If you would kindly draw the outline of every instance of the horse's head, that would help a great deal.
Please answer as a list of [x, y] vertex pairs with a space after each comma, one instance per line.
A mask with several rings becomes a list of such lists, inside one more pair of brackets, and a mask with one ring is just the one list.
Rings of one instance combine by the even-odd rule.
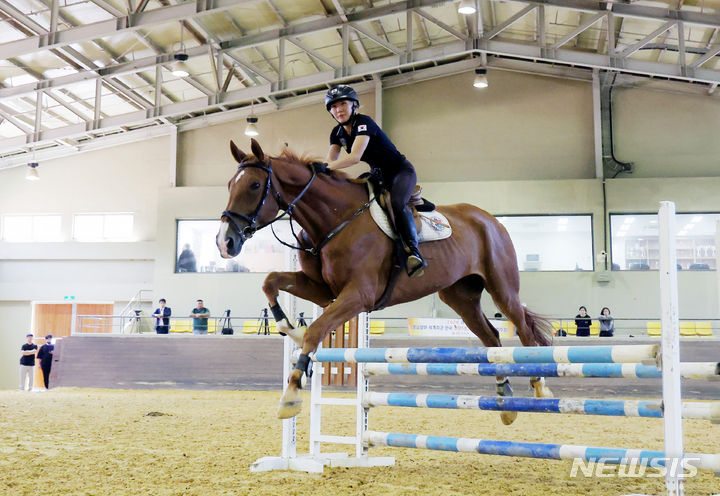
[[226, 208], [221, 217], [221, 226], [216, 238], [216, 243], [223, 258], [231, 258], [239, 254], [245, 241], [251, 237], [257, 229], [273, 219], [279, 210], [278, 203], [271, 193], [272, 187], [272, 171], [269, 159], [267, 161], [264, 153], [257, 141], [251, 139], [251, 155], [246, 154], [231, 141], [230, 146], [232, 155], [238, 163], [238, 169], [228, 183], [229, 198]]

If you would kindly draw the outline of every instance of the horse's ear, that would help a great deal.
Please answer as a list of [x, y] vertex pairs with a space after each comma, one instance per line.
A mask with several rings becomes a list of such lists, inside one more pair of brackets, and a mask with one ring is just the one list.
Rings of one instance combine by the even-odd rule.
[[233, 156], [238, 163], [240, 163], [245, 159], [246, 155], [243, 151], [238, 148], [232, 139], [230, 142], [230, 147], [232, 156]]
[[253, 138], [251, 140], [251, 148], [253, 155], [261, 162], [265, 162], [264, 153], [261, 147], [257, 141]]

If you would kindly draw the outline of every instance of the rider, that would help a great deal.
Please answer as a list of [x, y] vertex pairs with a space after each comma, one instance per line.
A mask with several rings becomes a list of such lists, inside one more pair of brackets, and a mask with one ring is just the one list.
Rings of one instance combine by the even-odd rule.
[[[414, 190], [417, 180], [416, 172], [412, 164], [401, 154], [383, 131], [370, 117], [356, 112], [359, 106], [359, 100], [355, 91], [349, 85], [341, 84], [330, 88], [325, 97], [326, 108], [338, 123], [333, 129], [330, 136], [330, 146], [327, 158], [327, 169], [342, 169], [356, 164], [361, 160], [369, 164], [372, 170], [380, 170], [386, 188], [390, 191], [392, 208], [399, 232], [408, 252], [406, 263], [406, 269], [409, 276], [414, 277], [423, 275], [426, 264], [419, 251], [417, 233], [412, 212], [408, 204], [409, 199]], [[348, 152], [347, 157], [339, 158], [342, 146]]]

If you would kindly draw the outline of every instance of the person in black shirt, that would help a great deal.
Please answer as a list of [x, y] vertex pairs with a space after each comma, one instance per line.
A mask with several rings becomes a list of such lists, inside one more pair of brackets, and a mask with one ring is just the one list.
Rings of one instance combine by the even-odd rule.
[[52, 363], [54, 349], [54, 345], [52, 343], [52, 335], [49, 334], [45, 336], [45, 343], [40, 348], [36, 357], [40, 360], [40, 365], [43, 375], [46, 390], [49, 389], [49, 379]]
[[590, 336], [590, 328], [592, 323], [591, 319], [588, 314], [585, 306], [581, 306], [579, 309], [579, 313], [580, 314], [576, 315], [575, 322], [577, 327], [576, 334], [577, 337], [585, 337]]
[[[325, 98], [326, 107], [338, 124], [333, 129], [330, 136], [330, 147], [325, 164], [314, 163], [317, 169], [322, 172], [349, 167], [356, 164], [361, 160], [367, 163], [375, 174], [379, 169], [385, 187], [391, 192], [391, 205], [398, 229], [407, 251], [406, 269], [410, 277], [421, 276], [427, 264], [419, 252], [416, 227], [408, 202], [417, 182], [417, 177], [414, 167], [397, 149], [385, 133], [370, 117], [356, 112], [359, 106], [359, 99], [356, 93], [350, 86], [342, 84], [330, 89]], [[342, 147], [349, 155], [339, 159]]]
[[34, 377], [35, 357], [38, 347], [33, 342], [34, 335], [31, 333], [26, 334], [27, 343], [23, 344], [21, 348], [20, 371], [20, 390], [23, 391], [27, 388], [31, 392], [34, 384]]

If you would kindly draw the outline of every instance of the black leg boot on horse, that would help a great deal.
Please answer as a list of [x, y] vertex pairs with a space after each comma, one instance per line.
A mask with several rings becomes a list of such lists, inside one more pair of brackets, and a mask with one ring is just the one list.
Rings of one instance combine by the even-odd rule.
[[402, 240], [407, 253], [406, 268], [409, 277], [421, 277], [424, 273], [424, 268], [428, 266], [420, 253], [418, 247], [418, 236], [412, 212], [409, 206], [405, 206], [400, 212], [396, 212], [395, 218], [399, 234]]

